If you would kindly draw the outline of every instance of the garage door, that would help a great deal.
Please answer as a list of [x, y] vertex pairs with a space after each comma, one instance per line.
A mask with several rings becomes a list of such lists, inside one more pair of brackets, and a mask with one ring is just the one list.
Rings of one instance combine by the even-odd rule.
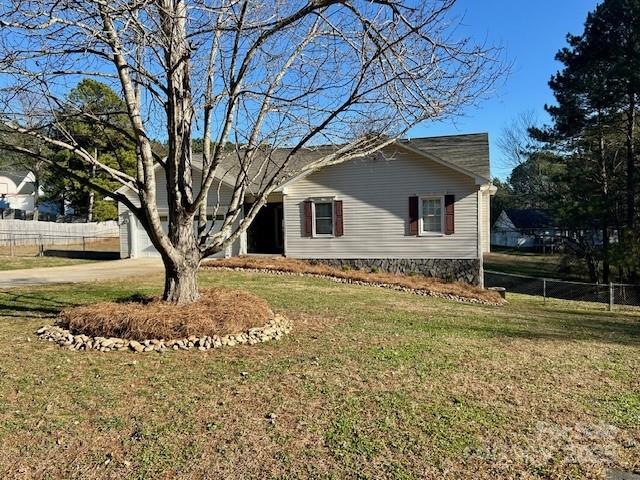
[[[143, 227], [138, 224], [137, 227], [137, 257], [158, 257], [160, 256]], [[161, 221], [164, 232], [168, 232], [168, 221]], [[212, 256], [212, 258], [220, 257], [224, 257], [224, 252], [220, 252]], [[218, 232], [221, 226], [214, 227], [213, 233]]]
[[[159, 256], [159, 254], [153, 245], [149, 237], [146, 232], [142, 226], [138, 225], [137, 249], [139, 257], [148, 257]], [[162, 226], [164, 231], [167, 232], [168, 230], [168, 221], [162, 221]]]

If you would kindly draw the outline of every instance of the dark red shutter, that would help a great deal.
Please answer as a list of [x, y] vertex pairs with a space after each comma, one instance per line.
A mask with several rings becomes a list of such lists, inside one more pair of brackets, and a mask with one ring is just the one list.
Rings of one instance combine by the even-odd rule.
[[334, 201], [335, 223], [335, 236], [338, 237], [343, 236], [343, 201], [339, 200]]
[[418, 235], [419, 208], [419, 199], [417, 196], [409, 197], [409, 230], [408, 228], [409, 235]]
[[312, 237], [312, 201], [308, 200], [304, 202], [304, 229], [303, 233], [305, 237]]
[[445, 211], [445, 234], [448, 235], [453, 234], [455, 230], [454, 213], [455, 195], [444, 195]]

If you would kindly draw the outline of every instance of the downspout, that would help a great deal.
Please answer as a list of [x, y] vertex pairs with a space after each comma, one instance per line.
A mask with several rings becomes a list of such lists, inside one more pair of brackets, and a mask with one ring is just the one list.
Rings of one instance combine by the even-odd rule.
[[477, 191], [477, 233], [476, 237], [477, 243], [477, 257], [479, 261], [479, 286], [484, 289], [484, 277], [482, 243], [481, 244], [482, 226], [481, 216], [482, 212], [481, 210], [482, 206], [482, 187], [479, 187]]
[[135, 258], [138, 256], [137, 247], [137, 221], [135, 215], [131, 211], [127, 211], [127, 215], [129, 238], [129, 258]]
[[286, 209], [287, 191], [286, 187], [282, 189], [282, 206], [283, 204], [282, 213], [282, 223], [283, 245], [283, 256], [287, 258], [287, 244]]

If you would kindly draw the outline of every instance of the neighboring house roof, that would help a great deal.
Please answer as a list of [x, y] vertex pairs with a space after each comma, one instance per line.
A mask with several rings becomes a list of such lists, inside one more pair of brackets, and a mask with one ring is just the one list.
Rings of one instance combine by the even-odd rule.
[[16, 185], [17, 191], [12, 194], [33, 194], [34, 190], [34, 186], [32, 176], [29, 172], [16, 171], [12, 170], [13, 171], [0, 171], [0, 178], [5, 177], [9, 179]]
[[555, 226], [553, 219], [547, 211], [540, 209], [505, 209], [504, 212], [511, 221], [515, 228], [520, 229], [527, 229], [546, 228]]

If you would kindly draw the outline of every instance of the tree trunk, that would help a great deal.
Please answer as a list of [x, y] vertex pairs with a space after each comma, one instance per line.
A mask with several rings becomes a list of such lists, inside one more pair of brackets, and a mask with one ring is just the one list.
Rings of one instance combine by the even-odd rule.
[[177, 254], [172, 256], [163, 256], [165, 267], [165, 287], [163, 297], [165, 301], [184, 304], [196, 301], [199, 297], [197, 281], [197, 272], [200, 264], [201, 258], [194, 234], [194, 221], [193, 216], [177, 214], [175, 222], [170, 225], [169, 236]]
[[608, 225], [606, 222], [603, 228], [602, 232], [603, 254], [603, 271], [602, 275], [603, 283], [609, 283], [610, 279], [610, 272], [609, 249], [609, 238]]
[[[95, 192], [93, 189], [89, 189], [88, 203], [87, 208], [87, 222], [90, 223], [93, 221], [93, 214], [95, 203]], [[91, 165], [89, 173], [89, 177], [92, 181], [96, 174], [96, 169], [95, 165]], [[98, 154], [97, 149], [94, 149], [94, 155], [96, 159]]]
[[183, 304], [194, 302], [199, 298], [199, 294], [197, 280], [197, 274], [198, 266], [194, 265], [190, 262], [184, 262], [181, 266], [165, 265], [165, 284], [163, 298], [167, 302]]
[[627, 190], [626, 194], [627, 212], [627, 227], [633, 230], [635, 223], [635, 192], [636, 188], [635, 147], [636, 100], [634, 91], [629, 94], [629, 103], [627, 115], [627, 126], [626, 141], [627, 157], [626, 161], [627, 165]]
[[87, 223], [91, 223], [93, 220], [93, 213], [95, 201], [95, 194], [93, 190], [92, 189], [89, 193], [88, 203], [87, 210]]
[[39, 219], [39, 192], [40, 184], [38, 176], [36, 176], [36, 179], [34, 183], [34, 207], [32, 220], [34, 221], [38, 221]]

